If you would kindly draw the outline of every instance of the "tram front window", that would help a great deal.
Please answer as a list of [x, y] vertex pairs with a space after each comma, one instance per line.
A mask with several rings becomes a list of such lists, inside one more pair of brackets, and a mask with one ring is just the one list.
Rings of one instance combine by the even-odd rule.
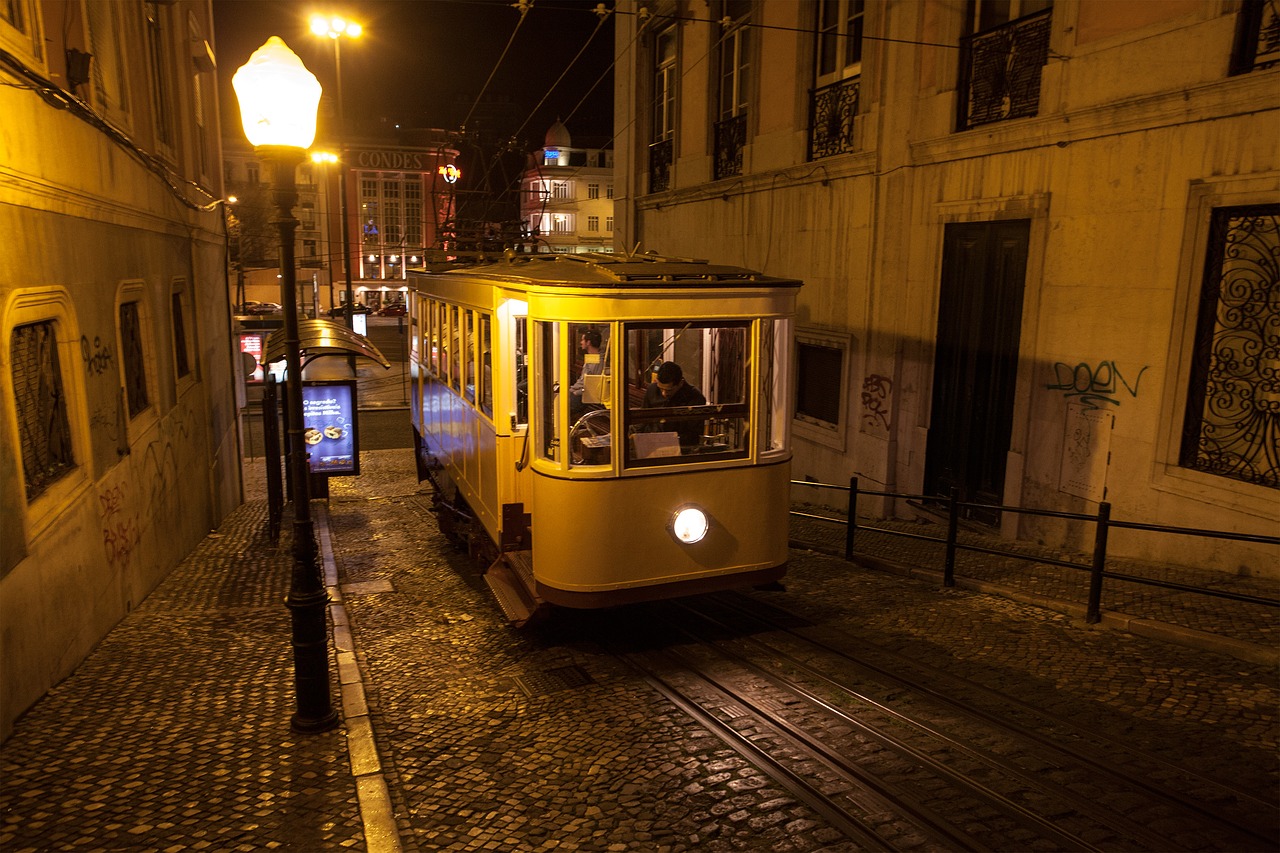
[[627, 465], [631, 467], [746, 457], [750, 424], [748, 390], [750, 367], [750, 326], [746, 321], [708, 321], [679, 324], [667, 323], [628, 323], [625, 328], [626, 352], [626, 407]]

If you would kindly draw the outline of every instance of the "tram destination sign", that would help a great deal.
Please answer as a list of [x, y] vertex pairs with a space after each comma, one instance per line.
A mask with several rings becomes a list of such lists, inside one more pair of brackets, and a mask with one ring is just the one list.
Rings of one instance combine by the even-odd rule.
[[303, 433], [310, 473], [331, 476], [353, 476], [359, 474], [359, 452], [356, 381], [352, 380], [304, 380], [302, 389]]

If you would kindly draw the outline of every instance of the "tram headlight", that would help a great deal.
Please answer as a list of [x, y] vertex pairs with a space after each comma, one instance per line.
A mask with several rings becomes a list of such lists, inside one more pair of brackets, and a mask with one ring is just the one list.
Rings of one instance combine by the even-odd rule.
[[704, 511], [695, 506], [684, 506], [677, 510], [673, 516], [670, 526], [670, 530], [677, 540], [685, 544], [693, 544], [703, 540], [709, 528], [709, 521]]

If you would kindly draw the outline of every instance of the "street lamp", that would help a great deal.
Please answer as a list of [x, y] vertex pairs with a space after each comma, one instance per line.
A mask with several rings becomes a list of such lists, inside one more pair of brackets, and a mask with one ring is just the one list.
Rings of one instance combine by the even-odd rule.
[[271, 36], [234, 75], [232, 83], [241, 107], [243, 128], [258, 157], [273, 167], [272, 194], [279, 234], [281, 299], [284, 321], [287, 380], [285, 406], [290, 453], [289, 472], [294, 502], [293, 563], [290, 588], [286, 601], [291, 613], [297, 711], [290, 720], [293, 731], [305, 733], [325, 731], [336, 726], [338, 719], [330, 697], [326, 611], [328, 596], [322, 582], [311, 513], [308, 468], [303, 434], [301, 358], [296, 287], [295, 238], [298, 221], [292, 214], [298, 199], [295, 173], [315, 135], [316, 112], [321, 92], [320, 84], [279, 36]]
[[[327, 36], [332, 41], [334, 54], [337, 133], [341, 145], [345, 137], [341, 76], [340, 44], [343, 37], [358, 38], [362, 32], [362, 25], [336, 16], [313, 15], [310, 20], [310, 29], [316, 36]], [[338, 170], [339, 178], [339, 200], [346, 304], [343, 313], [349, 328], [354, 328], [354, 298], [351, 275], [351, 257], [348, 223], [347, 180], [345, 161], [340, 161]], [[350, 358], [349, 363], [354, 374], [354, 358]]]

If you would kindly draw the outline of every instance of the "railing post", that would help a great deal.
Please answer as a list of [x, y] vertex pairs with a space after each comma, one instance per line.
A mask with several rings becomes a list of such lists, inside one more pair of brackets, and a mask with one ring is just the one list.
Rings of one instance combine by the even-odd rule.
[[853, 557], [854, 539], [856, 528], [856, 517], [858, 486], [858, 476], [852, 476], [849, 482], [849, 493], [847, 509], [847, 516], [845, 550], [845, 561], [852, 561]]
[[1100, 622], [1100, 602], [1105, 565], [1110, 511], [1110, 502], [1102, 501], [1099, 506], [1096, 524], [1095, 541], [1086, 616], [1086, 623], [1093, 624]]
[[948, 521], [944, 567], [944, 587], [954, 587], [956, 545], [958, 534], [958, 519], [959, 515], [958, 504], [958, 487], [952, 486], [950, 490], [949, 500]]

